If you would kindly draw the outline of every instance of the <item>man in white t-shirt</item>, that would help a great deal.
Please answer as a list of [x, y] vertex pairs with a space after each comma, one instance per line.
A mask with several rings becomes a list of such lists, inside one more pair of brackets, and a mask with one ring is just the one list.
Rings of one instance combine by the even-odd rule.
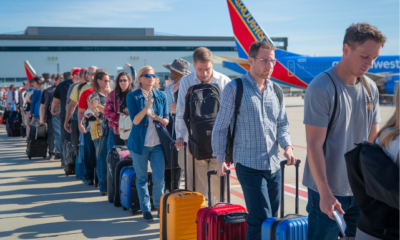
[[[184, 147], [184, 142], [188, 142], [188, 131], [183, 118], [185, 110], [185, 97], [189, 88], [194, 85], [202, 83], [212, 83], [217, 84], [221, 94], [226, 84], [230, 82], [230, 78], [214, 70], [213, 69], [213, 60], [211, 51], [203, 46], [195, 50], [193, 54], [193, 64], [195, 71], [183, 77], [180, 82], [178, 98], [176, 110], [176, 122], [175, 126], [176, 136], [176, 147], [179, 149]], [[217, 166], [217, 158], [211, 158], [204, 160], [199, 160], [195, 159], [195, 188], [196, 192], [202, 193], [207, 200], [208, 198], [207, 172], [210, 170], [215, 170]], [[211, 181], [211, 189], [213, 198], [212, 200], [213, 204], [220, 200], [220, 178], [213, 174]], [[193, 190], [193, 162], [191, 153], [188, 150], [187, 165], [187, 171], [185, 175], [187, 179], [188, 190]]]

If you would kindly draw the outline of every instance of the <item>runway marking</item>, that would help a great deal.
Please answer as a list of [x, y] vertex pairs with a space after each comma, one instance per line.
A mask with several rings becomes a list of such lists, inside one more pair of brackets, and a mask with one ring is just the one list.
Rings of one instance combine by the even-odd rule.
[[[290, 196], [295, 197], [296, 189], [295, 191], [295, 186], [289, 185], [290, 184], [285, 184], [284, 186], [284, 190], [285, 194]], [[307, 190], [303, 188], [299, 188], [299, 199], [301, 199], [307, 201], [308, 199], [308, 194]], [[238, 192], [235, 190], [231, 190], [231, 194], [232, 194], [243, 199], [244, 199], [244, 195], [242, 193]], [[240, 184], [234, 183], [230, 185], [234, 185], [231, 187], [240, 187]], [[237, 180], [237, 178], [230, 176], [233, 179]]]
[[300, 146], [296, 145], [292, 145], [293, 147], [304, 148], [302, 149], [307, 149], [307, 147]]

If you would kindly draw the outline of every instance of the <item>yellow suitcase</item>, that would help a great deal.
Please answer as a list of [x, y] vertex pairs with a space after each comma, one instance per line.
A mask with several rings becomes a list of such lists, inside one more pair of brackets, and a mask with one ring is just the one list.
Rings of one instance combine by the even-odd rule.
[[[196, 222], [198, 210], [206, 206], [204, 197], [201, 193], [178, 189], [171, 193], [167, 193], [162, 196], [160, 202], [160, 239], [164, 240], [190, 239], [197, 240], [197, 226]], [[185, 170], [186, 172], [186, 154], [184, 154]], [[174, 171], [171, 171], [171, 179], [174, 179]], [[187, 182], [185, 179], [185, 186], [187, 189]], [[173, 182], [171, 182], [171, 189], [173, 189]], [[185, 153], [186, 153], [186, 144], [185, 145]], [[175, 146], [171, 145], [171, 149]]]

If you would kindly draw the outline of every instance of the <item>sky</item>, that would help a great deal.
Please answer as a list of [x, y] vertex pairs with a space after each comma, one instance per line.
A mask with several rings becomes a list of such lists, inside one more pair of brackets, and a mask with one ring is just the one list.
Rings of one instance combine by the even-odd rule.
[[[32, 1], [24, 0], [16, 1], [0, 0], [0, 34], [24, 31], [27, 26], [80, 27], [111, 27], [154, 28], [156, 32], [185, 36], [233, 36], [231, 24], [226, 0], [118, 0], [108, 1], [98, 0], [70, 1], [38, 0]], [[367, 22], [377, 27], [387, 36], [388, 40], [381, 52], [381, 55], [396, 55], [400, 54], [399, 39], [399, 0], [338, 0], [332, 1], [318, 0], [243, 0], [245, 5], [270, 37], [288, 37], [288, 51], [313, 56], [340, 56], [342, 52], [342, 45], [345, 29], [353, 23], [362, 22]]]

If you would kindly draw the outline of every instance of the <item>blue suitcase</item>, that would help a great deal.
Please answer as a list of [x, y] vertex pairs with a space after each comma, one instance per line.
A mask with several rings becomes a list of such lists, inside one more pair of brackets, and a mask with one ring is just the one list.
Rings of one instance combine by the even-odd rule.
[[265, 220], [262, 225], [262, 240], [308, 240], [308, 216], [298, 215], [298, 203], [299, 199], [298, 192], [298, 171], [301, 160], [297, 160], [296, 165], [296, 187], [295, 210], [295, 214], [289, 214], [284, 217], [284, 168], [288, 161], [281, 161], [281, 172], [282, 170], [281, 179], [281, 201], [280, 218], [273, 217]]
[[137, 191], [135, 182], [136, 180], [136, 174], [133, 167], [131, 166], [126, 166], [121, 169], [120, 190], [120, 199], [123, 210], [130, 210], [132, 214], [133, 215], [137, 213], [140, 209], [139, 197]]

